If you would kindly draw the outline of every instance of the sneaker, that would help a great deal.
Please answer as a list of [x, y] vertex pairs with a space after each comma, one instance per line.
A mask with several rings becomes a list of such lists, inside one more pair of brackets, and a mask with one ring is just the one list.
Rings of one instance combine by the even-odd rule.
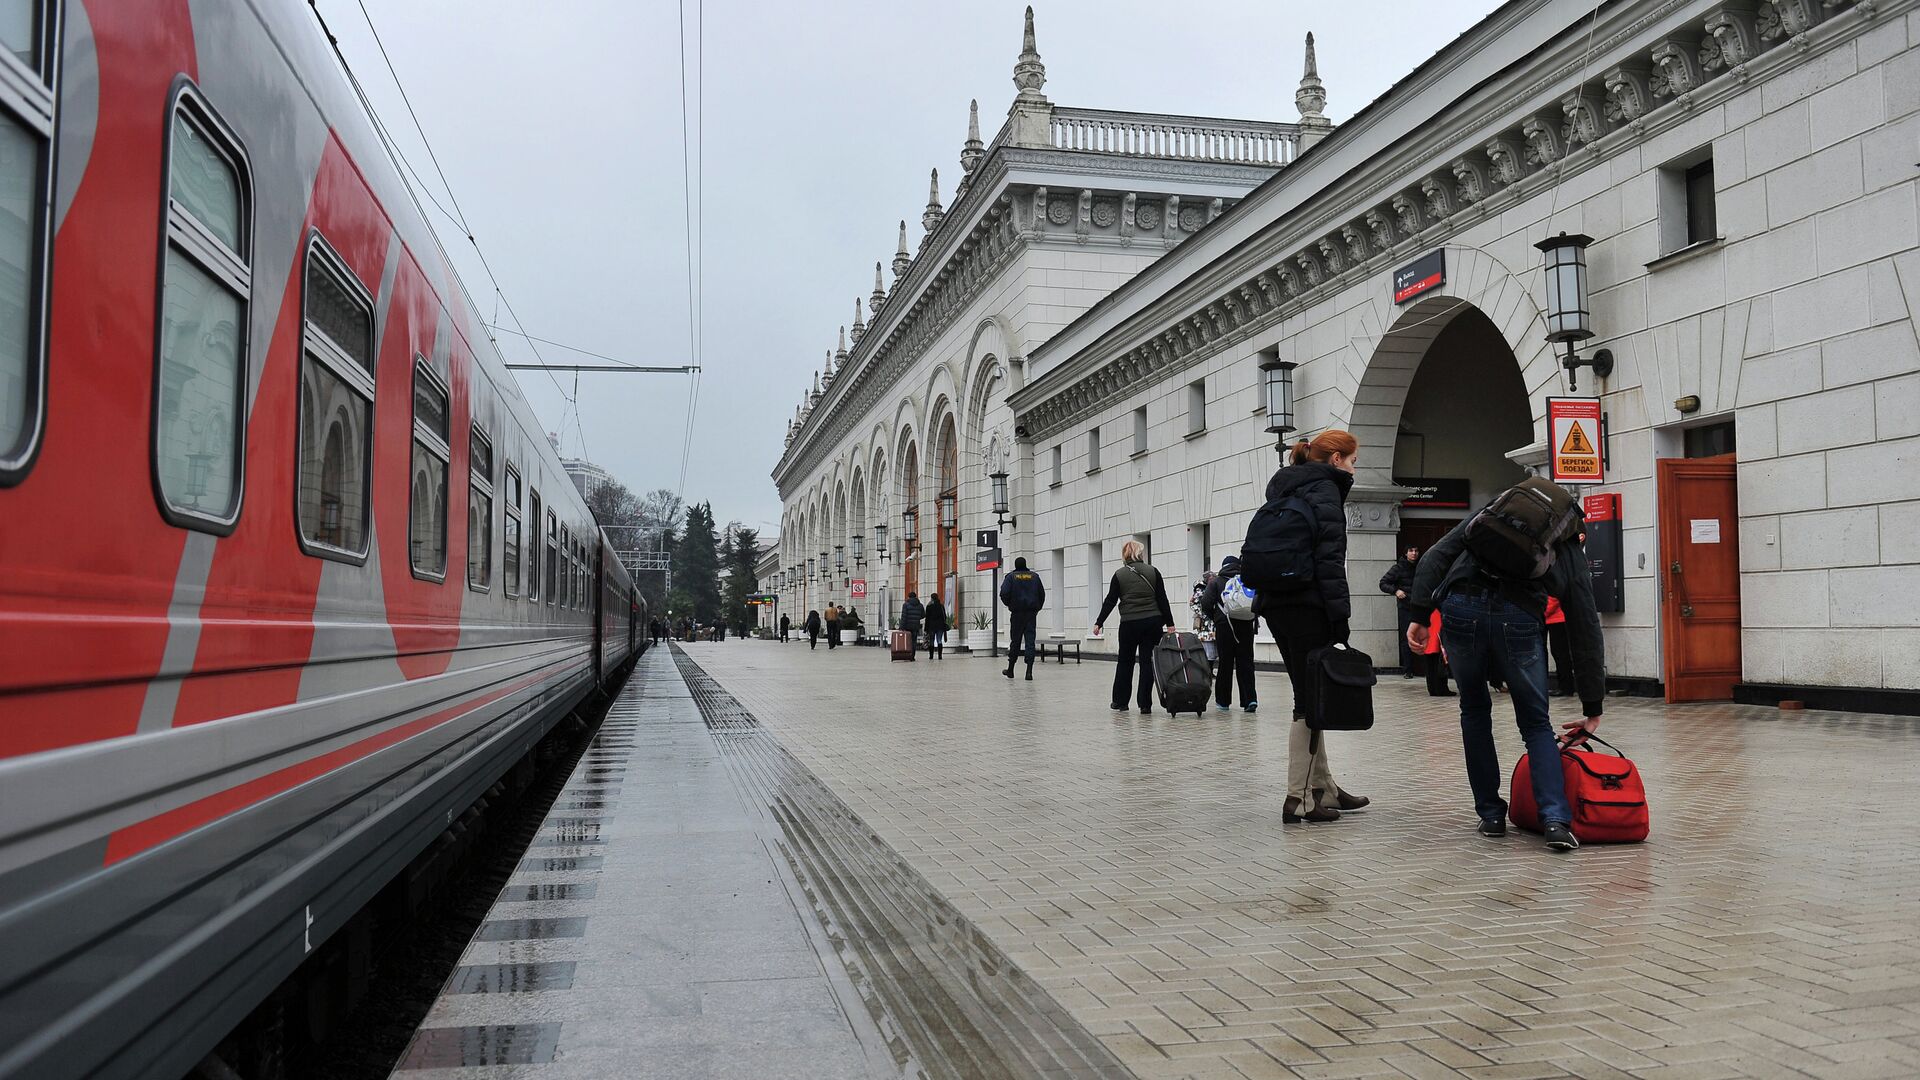
[[1258, 704], [1257, 701], [1248, 701], [1243, 707], [1243, 712], [1250, 713], [1257, 711]]
[[1482, 819], [1477, 827], [1478, 834], [1486, 838], [1492, 839], [1503, 838], [1506, 834], [1506, 826], [1503, 820], [1494, 820]]
[[1230, 706], [1222, 703], [1217, 703], [1213, 706], [1215, 711], [1226, 712], [1230, 711]]
[[1122, 703], [1110, 704], [1110, 709], [1115, 712], [1124, 713], [1131, 707], [1128, 704]]
[[1402, 679], [1405, 680], [1410, 680], [1415, 678], [1414, 673], [1410, 672], [1403, 672]]
[[1151, 715], [1153, 711], [1150, 706], [1143, 706], [1139, 708], [1139, 713], [1142, 715]]
[[1546, 845], [1552, 850], [1562, 852], [1570, 851], [1579, 847], [1579, 843], [1566, 824], [1551, 823], [1546, 826], [1544, 833]]

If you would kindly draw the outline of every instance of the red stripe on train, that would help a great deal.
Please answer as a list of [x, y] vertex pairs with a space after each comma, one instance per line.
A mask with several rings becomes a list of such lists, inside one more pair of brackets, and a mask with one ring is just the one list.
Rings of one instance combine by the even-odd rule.
[[109, 838], [104, 864], [111, 865], [217, 819], [271, 798], [315, 777], [364, 758], [411, 737], [427, 731], [540, 681], [547, 673], [540, 672], [456, 706], [424, 716], [362, 740], [208, 796], [115, 831]]

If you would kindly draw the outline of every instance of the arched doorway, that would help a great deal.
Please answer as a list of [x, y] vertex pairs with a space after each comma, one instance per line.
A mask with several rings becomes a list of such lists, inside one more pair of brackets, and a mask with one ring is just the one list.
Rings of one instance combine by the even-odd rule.
[[957, 569], [958, 565], [958, 533], [941, 526], [939, 507], [951, 498], [957, 514], [958, 498], [958, 450], [953, 416], [950, 412], [942, 421], [937, 440], [936, 496], [935, 523], [937, 538], [937, 555], [935, 588], [941, 596], [956, 630], [959, 628], [960, 610]]
[[1470, 512], [1527, 474], [1509, 455], [1533, 441], [1532, 407], [1518, 362], [1499, 329], [1476, 305], [1454, 298], [1440, 298], [1406, 312], [1389, 335], [1399, 352], [1386, 354], [1409, 358], [1413, 366], [1399, 414], [1391, 461], [1394, 482], [1414, 491], [1402, 504], [1397, 549], [1428, 548]]
[[[920, 521], [919, 476], [918, 444], [909, 441], [901, 459], [902, 463], [900, 471], [903, 524], [901, 536], [903, 592], [923, 595], [920, 568], [920, 531], [924, 523]], [[906, 533], [904, 521], [910, 513], [913, 518], [913, 535]]]

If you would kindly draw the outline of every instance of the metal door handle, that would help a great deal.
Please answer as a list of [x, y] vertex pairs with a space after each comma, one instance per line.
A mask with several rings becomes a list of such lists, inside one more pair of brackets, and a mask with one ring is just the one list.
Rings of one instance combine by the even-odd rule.
[[1692, 605], [1682, 603], [1680, 610], [1680, 614], [1684, 617], [1692, 617], [1694, 613]]

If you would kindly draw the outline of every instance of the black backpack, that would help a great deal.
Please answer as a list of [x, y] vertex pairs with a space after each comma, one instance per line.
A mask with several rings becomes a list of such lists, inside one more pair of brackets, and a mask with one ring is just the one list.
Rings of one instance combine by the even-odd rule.
[[1301, 591], [1312, 586], [1315, 578], [1314, 551], [1316, 542], [1317, 520], [1311, 504], [1297, 493], [1266, 502], [1251, 520], [1241, 553], [1240, 577], [1244, 583], [1260, 593], [1269, 595]]
[[1469, 520], [1464, 535], [1465, 545], [1480, 567], [1498, 576], [1520, 580], [1532, 580], [1545, 576], [1554, 564], [1556, 544], [1575, 533], [1583, 516], [1579, 501], [1565, 489], [1538, 477], [1529, 477], [1496, 496], [1490, 504]]

